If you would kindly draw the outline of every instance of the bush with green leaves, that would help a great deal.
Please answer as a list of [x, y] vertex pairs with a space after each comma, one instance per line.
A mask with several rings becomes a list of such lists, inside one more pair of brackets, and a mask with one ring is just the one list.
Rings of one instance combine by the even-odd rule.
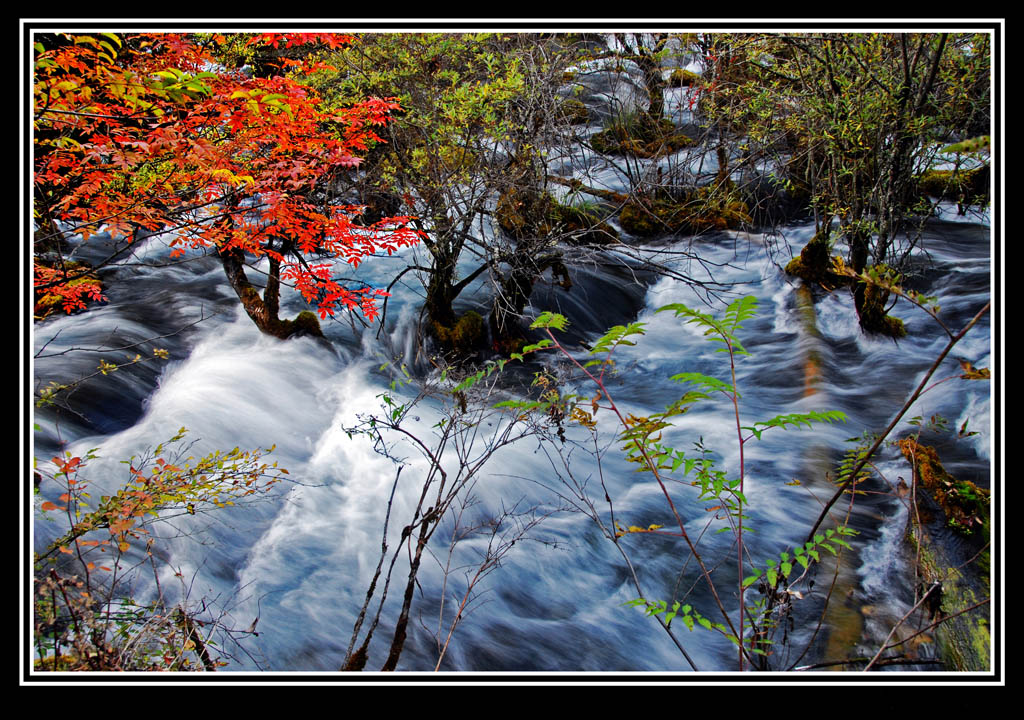
[[[214, 637], [244, 635], [214, 613], [212, 603], [190, 599], [186, 579], [173, 567], [173, 577], [180, 582], [180, 597], [172, 599], [172, 589], [161, 587], [160, 567], [169, 562], [160, 538], [168, 534], [192, 536], [200, 531], [184, 521], [233, 506], [261, 501], [289, 472], [263, 457], [274, 449], [214, 451], [198, 459], [188, 454], [192, 444], [184, 442], [186, 431], [183, 427], [168, 442], [125, 460], [127, 480], [108, 495], [98, 495], [89, 471], [98, 449], [77, 456], [69, 452], [37, 465], [38, 494], [53, 497], [39, 502], [40, 521], [56, 523], [65, 529], [35, 556], [34, 647], [36, 669], [106, 671], [137, 670], [216, 670], [228, 649], [220, 647]], [[142, 602], [133, 597], [133, 589], [151, 571], [156, 589], [155, 597]]]

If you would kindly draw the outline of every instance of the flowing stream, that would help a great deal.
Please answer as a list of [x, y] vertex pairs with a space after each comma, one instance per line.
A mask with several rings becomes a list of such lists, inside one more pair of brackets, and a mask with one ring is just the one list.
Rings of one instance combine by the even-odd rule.
[[[98, 448], [89, 477], [108, 488], [128, 478], [122, 461], [188, 428], [194, 456], [215, 449], [276, 447], [273, 457], [294, 481], [261, 502], [216, 513], [176, 527], [188, 535], [162, 542], [165, 589], [186, 583], [189, 599], [217, 607], [224, 622], [243, 629], [258, 615], [258, 636], [240, 636], [231, 670], [338, 670], [380, 548], [382, 523], [397, 466], [374, 451], [369, 439], [345, 433], [360, 413], [379, 412], [382, 392], [411, 400], [414, 384], [391, 392], [385, 364], [404, 354], [411, 359], [417, 301], [414, 284], [398, 289], [389, 304], [389, 332], [379, 338], [339, 322], [324, 324], [333, 348], [307, 338], [283, 342], [262, 336], [236, 305], [216, 262], [201, 258], [169, 268], [148, 267], [167, 251], [155, 241], [109, 288], [109, 303], [77, 316], [55, 318], [35, 328], [37, 382], [69, 378], [137, 352], [59, 353], [99, 342], [114, 348], [165, 335], [137, 349], [168, 348], [169, 362], [132, 366], [86, 384], [69, 398], [78, 415], [41, 410], [36, 413], [35, 457]], [[899, 304], [909, 335], [898, 342], [861, 334], [848, 292], [818, 293], [814, 303], [779, 269], [811, 236], [812, 227], [797, 224], [772, 237], [732, 233], [700, 240], [696, 249], [718, 282], [736, 283], [735, 293], [756, 295], [759, 310], [740, 335], [751, 355], [737, 364], [745, 425], [783, 413], [841, 409], [849, 423], [766, 432], [763, 441], [748, 444], [746, 462], [753, 557], [764, 559], [800, 541], [833, 488], [827, 478], [855, 435], [884, 428], [947, 340], [921, 311]], [[623, 604], [636, 596], [621, 558], [585, 516], [560, 512], [539, 525], [477, 589], [484, 590], [453, 636], [441, 670], [570, 671], [683, 671], [689, 666], [654, 620]], [[646, 335], [617, 355], [619, 371], [608, 387], [625, 411], [647, 416], [681, 394], [669, 375], [689, 370], [726, 378], [722, 357], [695, 329], [656, 309], [671, 302], [722, 313], [700, 290], [666, 277], [630, 287], [625, 270], [613, 264], [577, 272], [573, 289], [538, 287], [531, 310], [553, 309], [570, 315], [580, 336], [597, 337], [602, 328], [634, 317], [646, 325]], [[888, 491], [858, 498], [849, 523], [860, 532], [843, 562], [849, 581], [847, 608], [872, 607], [876, 633], [912, 603], [901, 544], [906, 512]], [[922, 241], [932, 263], [917, 281], [920, 290], [938, 296], [947, 324], [957, 330], [989, 299], [990, 233], [986, 224], [938, 221], [930, 222]], [[951, 382], [921, 399], [910, 415], [940, 414], [958, 428], [966, 421], [978, 434], [962, 440], [949, 433], [933, 441], [953, 474], [989, 486], [990, 404], [988, 383]], [[518, 501], [554, 508], [558, 482], [546, 449], [530, 438], [493, 456], [474, 489], [480, 519]], [[611, 445], [600, 468], [582, 450], [571, 455], [575, 476], [604, 476], [622, 524], [669, 524], [665, 504], [650, 476], [634, 472]], [[443, 590], [444, 537], [421, 571], [410, 636], [398, 669], [431, 671], [435, 664], [438, 599], [458, 594], [463, 574], [457, 571]], [[735, 473], [739, 461], [729, 406], [715, 399], [699, 404], [666, 433], [665, 443], [687, 451], [700, 439], [721, 467]], [[679, 539], [638, 536], [626, 539], [652, 599], [678, 592], [683, 551]], [[732, 646], [711, 633], [680, 628], [679, 636], [699, 669], [735, 669]], [[992, 365], [987, 317], [956, 349], [935, 378], [957, 374], [959, 358], [984, 368]], [[410, 453], [390, 512], [407, 518], [426, 467]], [[692, 533], [700, 534], [708, 514], [694, 492], [681, 510]], [[910, 469], [890, 450], [877, 463], [892, 483]], [[689, 569], [684, 583], [695, 585], [687, 600], [711, 616], [710, 598]], [[728, 533], [701, 541], [706, 556], [731, 558]], [[425, 438], [438, 410], [426, 400], [414, 411]], [[368, 264], [384, 283], [402, 259], [379, 259]], [[37, 548], [56, 535], [56, 525], [36, 519]], [[821, 659], [830, 633], [826, 627], [802, 662]], [[810, 640], [811, 623], [794, 629], [794, 648]], [[456, 560], [471, 563], [481, 548], [468, 541]], [[855, 641], [869, 643], [872, 624], [852, 630]], [[44, 484], [40, 500], [55, 500], [56, 488]], [[690, 275], [702, 267], [679, 259]], [[376, 647], [367, 669], [383, 661]], [[809, 592], [808, 609], [822, 598]], [[170, 335], [202, 316], [206, 320]]]
[[[347, 433], [361, 415], [381, 412], [381, 394], [410, 402], [431, 364], [414, 347], [422, 290], [409, 273], [394, 289], [382, 334], [342, 320], [323, 323], [330, 345], [304, 337], [284, 342], [261, 335], [234, 298], [217, 260], [194, 255], [169, 266], [166, 246], [155, 238], [135, 249], [132, 265], [106, 273], [108, 302], [79, 315], [50, 319], [34, 328], [36, 386], [93, 374], [100, 359], [116, 363], [167, 348], [170, 360], [136, 364], [84, 383], [66, 399], [71, 411], [37, 410], [33, 454], [42, 461], [63, 450], [78, 455], [97, 449], [88, 469], [94, 496], [127, 481], [126, 461], [188, 428], [189, 453], [276, 446], [270, 458], [289, 471], [290, 481], [259, 502], [175, 521], [158, 544], [163, 592], [184, 594], [227, 627], [244, 630], [258, 617], [257, 635], [240, 632], [219, 636], [231, 670], [336, 671], [343, 664], [352, 629], [377, 562], [385, 516], [390, 509], [389, 548], [396, 548], [428, 466], [408, 445], [394, 447], [407, 461], [390, 502], [398, 466], [375, 451], [368, 437]], [[662, 410], [683, 392], [669, 376], [690, 371], [727, 379], [728, 364], [699, 331], [657, 308], [675, 302], [720, 315], [729, 299], [753, 294], [759, 310], [739, 335], [750, 354], [737, 363], [743, 425], [793, 412], [840, 410], [848, 423], [772, 431], [745, 446], [751, 557], [761, 562], [801, 541], [834, 488], [829, 479], [855, 436], [884, 429], [948, 340], [926, 314], [901, 301], [893, 312], [906, 322], [908, 336], [898, 342], [861, 333], [849, 292], [803, 288], [780, 269], [809, 241], [814, 227], [796, 223], [770, 235], [729, 232], [699, 238], [654, 238], [645, 248], [673, 271], [729, 290], [715, 294], [673, 278], [644, 273], [612, 252], [598, 263], [574, 267], [572, 289], [539, 282], [526, 312], [558, 311], [573, 322], [565, 342], [578, 351], [613, 325], [640, 320], [647, 330], [635, 346], [621, 349], [609, 390], [622, 410], [642, 417]], [[622, 557], [586, 516], [555, 511], [504, 556], [500, 567], [483, 580], [440, 665], [445, 671], [687, 671], [691, 667], [655, 620], [624, 604], [638, 597]], [[859, 533], [842, 559], [841, 590], [822, 630], [815, 626], [831, 577], [826, 568], [797, 604], [787, 663], [810, 664], [857, 646], [871, 652], [914, 600], [902, 539], [908, 517], [889, 484], [911, 476], [898, 452], [887, 448], [875, 463], [884, 476], [857, 498], [848, 521]], [[572, 472], [605, 514], [603, 481], [622, 525], [672, 524], [658, 486], [621, 457], [610, 413], [599, 415], [601, 464], [586, 449], [587, 433], [566, 423], [567, 444], [544, 445], [532, 437], [496, 452], [479, 474], [464, 521], [483, 523], [512, 507], [552, 511], [562, 504], [557, 450], [570, 452]], [[958, 218], [947, 208], [925, 227], [914, 288], [938, 298], [946, 324], [956, 332], [990, 299], [992, 243], [988, 222]], [[928, 439], [953, 475], [989, 487], [992, 438], [989, 383], [949, 382], [923, 397], [907, 417], [942, 415], [954, 430]], [[400, 670], [431, 671], [437, 661], [441, 598], [448, 618], [485, 546], [479, 537], [458, 543], [447, 580], [443, 570], [451, 528], [443, 525], [422, 567]], [[681, 598], [711, 617], [714, 605], [678, 538], [645, 534], [622, 539], [649, 599]], [[712, 398], [677, 419], [662, 441], [691, 454], [700, 441], [720, 468], [734, 475], [740, 465], [732, 408]], [[715, 570], [726, 607], [736, 609], [732, 534], [705, 531], [712, 513], [689, 486], [679, 485], [680, 512]], [[718, 634], [675, 624], [676, 635], [699, 670], [736, 670], [736, 650]], [[992, 367], [990, 328], [987, 315], [946, 360], [935, 379], [959, 374], [959, 360]], [[400, 563], [366, 668], [373, 671], [382, 665], [405, 575]], [[411, 251], [360, 266], [360, 278], [384, 288], [408, 261]], [[409, 425], [428, 441], [442, 409], [429, 398], [413, 408]], [[42, 548], [62, 530], [35, 513], [35, 547]], [[486, 310], [487, 289], [482, 282], [464, 305]], [[415, 370], [412, 384], [390, 387], [403, 362]], [[283, 298], [283, 318], [305, 309], [299, 297]], [[155, 587], [143, 574], [131, 592], [151, 598]], [[60, 490], [45, 482], [36, 503], [56, 500]], [[977, 434], [958, 440], [955, 430], [966, 421]], [[592, 393], [580, 383], [564, 389]], [[685, 109], [685, 96], [668, 99]]]

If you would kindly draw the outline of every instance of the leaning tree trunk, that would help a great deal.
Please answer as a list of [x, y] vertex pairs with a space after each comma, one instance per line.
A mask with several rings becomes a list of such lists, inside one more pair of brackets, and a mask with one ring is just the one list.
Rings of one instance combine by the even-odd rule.
[[416, 578], [421, 561], [422, 555], [431, 534], [431, 524], [428, 519], [424, 517], [420, 530], [410, 568], [402, 606], [397, 622], [388, 656], [380, 671], [388, 672], [395, 670], [407, 637], [407, 628], [416, 584]]
[[262, 298], [257, 288], [249, 280], [245, 272], [244, 261], [244, 253], [238, 249], [220, 250], [219, 255], [230, 285], [240, 300], [247, 314], [261, 332], [282, 339], [300, 335], [311, 335], [317, 337], [323, 337], [318, 321], [312, 312], [304, 311], [293, 320], [282, 320], [279, 316], [280, 283], [279, 274], [280, 262], [272, 258], [266, 286]]

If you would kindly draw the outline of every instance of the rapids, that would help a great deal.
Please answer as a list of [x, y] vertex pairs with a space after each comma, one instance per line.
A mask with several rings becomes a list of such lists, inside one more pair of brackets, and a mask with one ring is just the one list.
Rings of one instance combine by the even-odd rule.
[[[89, 477], [106, 490], [127, 479], [121, 461], [165, 440], [184, 425], [196, 455], [215, 449], [269, 447], [292, 481], [261, 502], [175, 526], [181, 535], [161, 543], [165, 590], [181, 575], [191, 602], [206, 601], [228, 625], [244, 629], [257, 616], [259, 635], [220, 639], [234, 670], [337, 671], [380, 549], [382, 524], [397, 466], [374, 451], [369, 439], [346, 432], [360, 414], [380, 412], [380, 394], [411, 401], [419, 381], [391, 388], [395, 368], [404, 362], [424, 373], [413, 356], [418, 296], [413, 280], [394, 290], [383, 334], [340, 321], [323, 323], [333, 347], [302, 338], [285, 342], [262, 336], [233, 300], [218, 265], [207, 258], [160, 268], [167, 251], [154, 239], [109, 287], [109, 302], [80, 315], [51, 319], [34, 329], [36, 383], [88, 374], [101, 357], [109, 362], [167, 347], [170, 360], [128, 367], [87, 383], [68, 399], [74, 413], [37, 409], [33, 453], [39, 459], [97, 448]], [[616, 355], [618, 371], [608, 388], [624, 410], [641, 416], [663, 409], [680, 391], [668, 376], [690, 370], [724, 378], [722, 356], [694, 329], [656, 308], [678, 302], [719, 314], [730, 297], [753, 294], [759, 311], [739, 335], [751, 354], [737, 365], [745, 424], [788, 412], [841, 409], [848, 423], [765, 432], [764, 440], [746, 445], [752, 557], [764, 559], [801, 540], [832, 488], [827, 478], [854, 436], [884, 428], [946, 341], [942, 332], [921, 312], [902, 302], [893, 311], [907, 322], [908, 337], [897, 341], [862, 335], [847, 292], [817, 293], [808, 318], [807, 298], [780, 267], [807, 242], [814, 228], [796, 223], [773, 235], [729, 233], [657, 247], [700, 252], [700, 264], [681, 254], [665, 261], [693, 277], [732, 288], [716, 295], [667, 277], [645, 276], [636, 284], [625, 260], [574, 270], [574, 288], [539, 287], [527, 312], [563, 311], [573, 324], [567, 343], [600, 335], [602, 328], [634, 319], [645, 324], [646, 335]], [[450, 671], [686, 671], [687, 663], [654, 620], [623, 604], [636, 597], [621, 558], [588, 519], [576, 513], [554, 513], [505, 557], [456, 631], [440, 669]], [[906, 512], [882, 482], [856, 504], [849, 523], [860, 532], [844, 562], [852, 607], [884, 608], [886, 617], [899, 617], [913, 599], [901, 544]], [[915, 281], [921, 291], [937, 296], [948, 326], [957, 330], [989, 299], [991, 240], [987, 223], [937, 221], [929, 223], [922, 243], [932, 262]], [[988, 383], [950, 382], [922, 398], [909, 415], [942, 415], [958, 428], [965, 420], [978, 434], [962, 440], [949, 433], [933, 441], [952, 473], [988, 487], [992, 458], [991, 401]], [[477, 520], [518, 501], [553, 510], [561, 486], [552, 466], [552, 449], [529, 439], [491, 457], [475, 485]], [[602, 467], [580, 449], [571, 455], [576, 478], [605, 478], [623, 524], [667, 523], [665, 503], [648, 477], [634, 472], [616, 451], [609, 417], [602, 417]], [[443, 586], [444, 539], [440, 535], [421, 572], [409, 637], [399, 670], [432, 670], [437, 658], [437, 614], [443, 593], [451, 603], [464, 582], [461, 569]], [[711, 399], [677, 420], [664, 441], [682, 450], [701, 439], [720, 467], [734, 473], [739, 462], [729, 406]], [[678, 585], [682, 552], [677, 540], [642, 536], [627, 539], [650, 597], [668, 597]], [[733, 646], [711, 633], [680, 628], [680, 639], [700, 669], [734, 670]], [[958, 373], [960, 358], [984, 368], [993, 366], [988, 316], [948, 357], [937, 378]], [[409, 514], [426, 464], [407, 447], [398, 452], [407, 458], [391, 512], [395, 519]], [[417, 405], [412, 422], [425, 439], [438, 416], [435, 399]], [[404, 258], [378, 258], [366, 264], [372, 282], [385, 284]], [[700, 533], [708, 515], [692, 493], [682, 511], [692, 532]], [[910, 470], [891, 449], [877, 463], [892, 482]], [[702, 539], [705, 555], [731, 560], [726, 534]], [[455, 565], [475, 562], [482, 547], [476, 540], [459, 545]], [[58, 527], [35, 517], [36, 548], [56, 536]], [[706, 608], [710, 600], [689, 569], [685, 582], [695, 584], [687, 602]], [[802, 664], [821, 659], [829, 631], [819, 633]], [[887, 626], [878, 619], [853, 633], [866, 644]], [[803, 623], [792, 634], [794, 648], [811, 640], [812, 623]], [[72, 352], [85, 346], [113, 348], [144, 342], [128, 351]], [[820, 606], [821, 592], [809, 594], [804, 621]], [[385, 647], [375, 646], [367, 669], [379, 668]], [[281, 314], [291, 316], [303, 305], [293, 296]], [[54, 499], [55, 488], [44, 486], [37, 502]], [[377, 642], [388, 640], [386, 612]], [[391, 547], [404, 520], [393, 519]], [[153, 591], [140, 580], [139, 596]]]

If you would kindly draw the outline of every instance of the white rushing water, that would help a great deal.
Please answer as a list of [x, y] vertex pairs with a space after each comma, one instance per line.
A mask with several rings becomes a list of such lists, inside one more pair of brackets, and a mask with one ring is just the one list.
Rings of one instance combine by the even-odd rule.
[[[36, 412], [35, 457], [97, 450], [88, 470], [96, 489], [108, 492], [127, 479], [123, 461], [165, 441], [184, 426], [196, 457], [215, 450], [269, 448], [290, 479], [257, 503], [175, 521], [173, 537], [159, 544], [164, 592], [180, 592], [227, 628], [244, 631], [258, 617], [257, 633], [218, 633], [230, 670], [337, 671], [343, 660], [384, 540], [392, 553], [399, 546], [431, 464], [399, 433], [386, 436], [403, 467], [377, 452], [368, 436], [348, 432], [365, 415], [382, 412], [382, 394], [399, 404], [413, 401], [422, 385], [438, 380], [414, 344], [422, 290], [411, 272], [394, 287], [382, 336], [341, 320], [323, 323], [332, 347], [304, 338], [283, 342], [262, 336], [237, 304], [216, 260], [198, 257], [165, 269], [166, 245], [154, 239], [135, 252], [141, 265], [119, 270], [107, 304], [77, 316], [51, 319], [35, 328], [36, 378], [40, 385], [90, 374], [100, 358], [115, 362], [166, 347], [171, 360], [125, 368], [81, 387], [69, 400], [73, 413]], [[813, 235], [813, 227], [796, 223], [775, 234], [719, 233], [700, 238], [656, 238], [646, 250], [671, 269], [711, 288], [663, 276], [638, 285], [623, 259], [573, 269], [573, 289], [538, 284], [527, 312], [558, 311], [570, 316], [573, 352], [614, 324], [642, 321], [646, 331], [636, 346], [620, 349], [608, 389], [623, 412], [643, 417], [661, 411], [684, 392], [669, 376], [694, 371], [727, 380], [729, 367], [697, 328], [656, 309], [675, 302], [720, 315], [729, 299], [754, 294], [759, 310], [739, 335], [751, 355], [736, 365], [744, 426], [785, 413], [841, 410], [848, 423], [772, 431], [744, 446], [750, 559], [760, 564], [801, 541], [834, 488], [828, 477], [855, 437], [884, 428], [944, 345], [947, 336], [922, 313], [900, 302], [893, 313], [905, 319], [909, 335], [898, 342], [863, 335], [848, 292], [816, 293], [811, 324], [796, 282], [781, 270]], [[482, 525], [514, 507], [552, 514], [510, 550], [484, 582], [445, 654], [442, 671], [688, 672], [690, 665], [655, 620], [624, 604], [638, 596], [623, 558], [583, 513], [558, 511], [572, 495], [557, 451], [568, 453], [573, 481], [584, 487], [604, 521], [610, 524], [606, 491], [621, 525], [673, 524], [659, 485], [622, 458], [611, 413], [601, 410], [598, 441], [566, 422], [567, 444], [527, 438], [495, 453], [478, 473], [463, 523]], [[987, 218], [961, 218], [945, 207], [947, 222], [931, 223], [922, 242], [935, 267], [922, 269], [919, 290], [938, 297], [949, 326], [956, 331], [990, 298], [992, 250]], [[460, 541], [449, 563], [452, 517], [439, 530], [420, 571], [401, 670], [432, 671], [452, 612], [487, 547], [485, 534]], [[880, 481], [874, 494], [858, 499], [848, 522], [861, 532], [845, 564], [855, 578], [848, 602], [888, 608], [896, 616], [906, 607], [899, 543], [907, 513]], [[949, 383], [922, 398], [910, 415], [940, 415], [979, 434], [942, 442], [958, 474], [987, 486], [991, 469], [992, 421], [988, 383]], [[622, 539], [650, 599], [682, 598], [710, 617], [715, 605], [678, 538], [639, 534]], [[719, 467], [735, 477], [740, 463], [733, 409], [719, 398], [699, 403], [664, 431], [663, 442], [692, 455], [699, 440]], [[671, 486], [688, 530], [714, 565], [724, 603], [736, 619], [735, 556], [731, 533], [717, 534], [710, 503], [700, 501], [687, 480]], [[737, 659], [731, 642], [699, 628], [692, 633], [676, 622], [677, 637], [700, 670], [734, 671]], [[409, 554], [400, 553], [367, 670], [382, 667], [405, 579]], [[621, 168], [582, 155], [551, 172], [571, 174], [593, 187], [627, 190]], [[987, 317], [947, 359], [939, 376], [956, 375], [961, 358], [981, 368], [993, 365]], [[715, 156], [686, 151], [652, 163], [647, 172], [714, 175]], [[432, 448], [445, 407], [440, 398], [418, 402], [405, 426]], [[420, 251], [410, 250], [360, 266], [361, 279], [382, 288]], [[792, 637], [796, 662], [823, 597], [821, 586], [808, 594]], [[668, 89], [666, 102], [678, 125], [692, 121], [690, 90]], [[493, 414], [480, 424], [472, 457], [514, 416]], [[586, 100], [596, 107], [623, 90], [616, 72]], [[37, 515], [34, 530], [37, 550], [62, 530]], [[887, 449], [878, 464], [893, 479], [902, 472], [898, 452]], [[487, 308], [483, 279], [465, 306]], [[566, 378], [561, 390], [592, 394], [592, 385]], [[286, 298], [281, 315], [291, 317], [305, 306], [294, 295]], [[392, 387], [403, 363], [416, 371], [413, 382]], [[450, 448], [439, 461], [454, 476], [460, 463]], [[140, 598], [156, 591], [144, 575], [134, 589]], [[38, 501], [56, 500], [60, 490], [47, 483]], [[553, 372], [568, 365], [552, 356], [544, 363]], [[826, 630], [802, 663], [814, 661]], [[71, 352], [104, 343], [104, 352]], [[600, 465], [589, 450], [602, 449]]]
[[[181, 337], [166, 339], [173, 353], [158, 373], [115, 374], [96, 396], [93, 421], [60, 426], [59, 439], [73, 455], [98, 447], [90, 475], [109, 487], [125, 480], [123, 461], [187, 426], [195, 455], [217, 449], [268, 447], [292, 480], [262, 502], [195, 519], [178, 529], [194, 536], [165, 543], [165, 587], [174, 585], [174, 571], [188, 579], [189, 598], [216, 606], [225, 624], [243, 629], [259, 616], [258, 636], [237, 634], [230, 669], [338, 670], [376, 562], [397, 465], [375, 452], [368, 438], [346, 433], [361, 414], [380, 412], [383, 392], [403, 402], [413, 399], [417, 384], [390, 389], [391, 376], [379, 370], [391, 353], [410, 355], [416, 298], [413, 286], [391, 299], [391, 330], [383, 342], [357, 336], [343, 325], [326, 325], [337, 350], [307, 339], [282, 342], [262, 336], [225, 294], [217, 272], [183, 268], [147, 296], [141, 289], [81, 317], [60, 319], [36, 329], [37, 345], [56, 352], [112, 331], [142, 339], [205, 308], [222, 311]], [[862, 336], [849, 297], [840, 292], [818, 299], [816, 332], [803, 325], [794, 285], [779, 268], [811, 235], [808, 227], [793, 227], [782, 240], [783, 255], [760, 235], [731, 234], [700, 242], [698, 252], [720, 282], [737, 283], [736, 293], [757, 295], [760, 310], [740, 335], [750, 353], [737, 367], [745, 424], [790, 412], [839, 409], [849, 415], [849, 424], [773, 431], [746, 447], [752, 557], [759, 562], [800, 541], [832, 489], [824, 474], [863, 430], [883, 428], [945, 341], [919, 313], [897, 306], [911, 334], [899, 342]], [[559, 512], [538, 527], [478, 589], [485, 590], [456, 633], [441, 668], [446, 670], [683, 671], [689, 666], [654, 620], [622, 604], [636, 597], [620, 555], [583, 515]], [[688, 370], [725, 378], [722, 358], [698, 331], [655, 309], [677, 301], [721, 314], [722, 304], [706, 308], [702, 291], [666, 278], [648, 287], [637, 320], [646, 324], [646, 336], [617, 355], [618, 371], [608, 388], [624, 410], [642, 416], [662, 409], [681, 389], [667, 377]], [[934, 259], [945, 267], [928, 279], [956, 329], [987, 300], [987, 228], [962, 224], [936, 226], [928, 238]], [[552, 510], [563, 490], [545, 449], [529, 438], [493, 457], [478, 476], [474, 519], [482, 520], [521, 500]], [[602, 442], [610, 448], [600, 468], [581, 448], [572, 453], [574, 473], [600, 502], [598, 478], [604, 478], [621, 524], [669, 524], [663, 497], [648, 476], [635, 473], [617, 451], [606, 414]], [[860, 529], [857, 568], [864, 603], [905, 602], [890, 591], [904, 514], [899, 503], [881, 498], [864, 501], [851, 522]], [[463, 570], [444, 576], [446, 530], [441, 530], [422, 569], [401, 670], [432, 670], [437, 657], [438, 602], [458, 600], [466, 580]], [[912, 414], [941, 413], [959, 426], [966, 420], [980, 433], [957, 445], [957, 466], [987, 484], [990, 439], [988, 386], [947, 383], [948, 388], [925, 397]], [[731, 409], [719, 400], [700, 403], [665, 433], [664, 442], [688, 451], [701, 438], [719, 467], [735, 474], [739, 461]], [[625, 540], [651, 597], [671, 597], [685, 557], [678, 540], [638, 536]], [[394, 452], [408, 459], [392, 503], [389, 547], [397, 547], [429, 465], [409, 445], [396, 444]], [[680, 629], [680, 640], [701, 669], [734, 669], [731, 644], [703, 631]], [[621, 280], [598, 272], [577, 285], [590, 292], [587, 323], [597, 327], [624, 321], [613, 308], [594, 301]], [[977, 328], [943, 368], [954, 373], [959, 357], [984, 367], [991, 362], [987, 326]], [[679, 490], [689, 533], [700, 535], [709, 516], [692, 491]], [[410, 427], [429, 440], [441, 409], [435, 400], [418, 404]], [[704, 535], [706, 555], [725, 561], [720, 574], [730, 576], [730, 535]], [[52, 414], [39, 411], [38, 450], [49, 453], [58, 444], [58, 430]], [[381, 666], [395, 607], [384, 615], [367, 669]], [[817, 391], [807, 396], [803, 363], [811, 349], [823, 356]], [[689, 566], [684, 584], [696, 585], [689, 601], [711, 615], [710, 600]], [[77, 369], [70, 359], [38, 361], [39, 371], [55, 376]], [[460, 544], [454, 564], [478, 562], [482, 540]], [[57, 529], [39, 521], [37, 544], [53, 537]], [[405, 573], [397, 571], [390, 600], [399, 598]], [[154, 293], [169, 318], [152, 306]], [[536, 312], [549, 296], [534, 297]]]

